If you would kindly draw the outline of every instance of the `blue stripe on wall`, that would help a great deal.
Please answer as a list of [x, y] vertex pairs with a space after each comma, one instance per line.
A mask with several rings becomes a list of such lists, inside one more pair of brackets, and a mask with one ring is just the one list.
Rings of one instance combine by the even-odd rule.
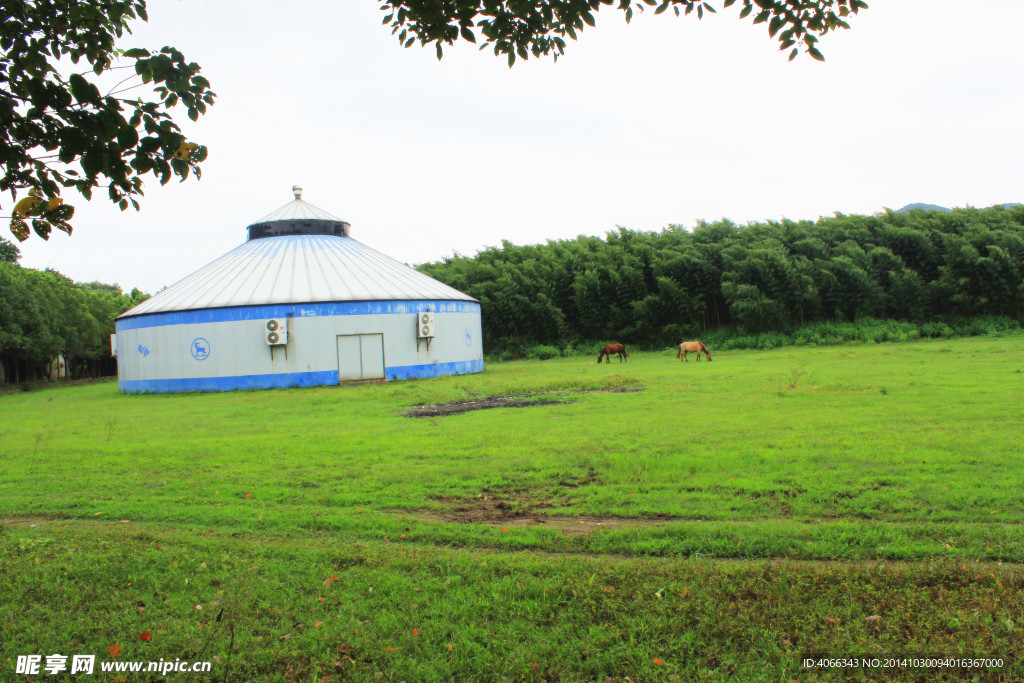
[[[197, 378], [134, 380], [119, 380], [119, 389], [126, 393], [160, 393], [205, 392], [317, 386], [338, 384], [338, 371], [331, 371]], [[400, 379], [424, 378], [454, 374], [464, 374], [484, 371], [484, 364], [482, 360], [389, 367], [385, 368], [385, 377], [390, 380]]]
[[388, 380], [424, 378], [446, 375], [475, 373], [484, 371], [484, 360], [479, 360], [404, 366], [385, 367], [385, 375]]
[[285, 318], [290, 315], [297, 318], [326, 316], [416, 313], [428, 311], [443, 313], [480, 313], [480, 304], [475, 302], [444, 300], [410, 300], [406, 301], [377, 301], [289, 304], [191, 310], [141, 315], [116, 320], [116, 328], [118, 332], [135, 329], [161, 326]]

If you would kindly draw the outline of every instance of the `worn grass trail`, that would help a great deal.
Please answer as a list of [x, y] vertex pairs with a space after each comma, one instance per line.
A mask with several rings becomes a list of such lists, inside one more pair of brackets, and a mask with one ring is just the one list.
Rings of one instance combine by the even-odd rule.
[[[1003, 674], [1014, 672], [1013, 655], [1020, 652], [1020, 617], [1024, 604], [1024, 575], [1019, 570], [974, 563], [781, 563], [553, 555], [448, 548], [416, 543], [342, 540], [333, 534], [243, 534], [76, 521], [9, 529], [0, 539], [4, 557], [0, 588], [9, 597], [0, 608], [4, 657], [25, 653], [96, 653], [106, 660], [109, 646], [121, 646], [124, 660], [213, 660], [216, 680], [468, 680], [689, 680], [813, 680], [800, 666], [801, 655], [971, 655], [1004, 657]], [[910, 680], [939, 680], [934, 672], [907, 672]]]
[[[776, 681], [802, 677], [797, 656], [808, 651], [1009, 655], [1022, 649], [1024, 526], [1022, 447], [1024, 359], [1020, 336], [1001, 338], [715, 354], [713, 363], [679, 363], [671, 350], [598, 366], [590, 358], [489, 365], [484, 375], [348, 387], [205, 395], [123, 396], [112, 382], [0, 396], [0, 593], [0, 665], [19, 653], [77, 650], [99, 654], [116, 641], [138, 658], [216, 656], [218, 678], [441, 680], [598, 680], [605, 676], [674, 680], [702, 677]], [[415, 406], [510, 394], [564, 403], [411, 419], [405, 413]], [[565, 532], [579, 521], [589, 533]]]

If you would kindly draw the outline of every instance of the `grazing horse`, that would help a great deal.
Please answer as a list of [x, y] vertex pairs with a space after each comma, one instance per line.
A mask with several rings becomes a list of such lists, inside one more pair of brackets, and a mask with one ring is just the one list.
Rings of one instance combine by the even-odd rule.
[[700, 341], [688, 341], [680, 344], [677, 353], [677, 358], [682, 357], [683, 362], [688, 362], [686, 356], [688, 352], [693, 352], [697, 354], [697, 362], [699, 362], [701, 353], [705, 354], [708, 361], [712, 361], [710, 349]]
[[606, 345], [599, 355], [597, 363], [601, 364], [603, 358], [607, 357], [606, 363], [610, 363], [610, 358], [612, 354], [619, 354], [620, 364], [624, 359], [629, 357], [624, 345], [620, 343], [618, 344], [610, 344]]

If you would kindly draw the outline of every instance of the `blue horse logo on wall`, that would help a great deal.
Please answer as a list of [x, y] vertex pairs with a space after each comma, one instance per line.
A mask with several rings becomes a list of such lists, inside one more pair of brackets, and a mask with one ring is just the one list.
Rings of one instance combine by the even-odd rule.
[[191, 344], [191, 353], [194, 359], [198, 361], [202, 361], [208, 358], [210, 354], [210, 346], [208, 341], [204, 338], [195, 338]]

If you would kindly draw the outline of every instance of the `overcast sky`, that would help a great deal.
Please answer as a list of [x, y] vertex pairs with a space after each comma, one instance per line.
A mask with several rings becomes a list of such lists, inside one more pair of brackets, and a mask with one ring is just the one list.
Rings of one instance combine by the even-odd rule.
[[76, 206], [74, 235], [21, 243], [23, 267], [52, 267], [77, 280], [113, 282], [151, 292], [172, 284], [243, 242], [246, 225], [292, 200], [291, 186], [302, 185], [305, 200], [351, 223], [353, 238], [411, 265], [498, 245], [504, 239], [523, 245], [586, 234], [601, 235], [619, 225], [645, 231], [726, 217], [738, 223], [780, 218], [811, 219], [837, 212], [870, 214], [914, 202], [980, 207], [1023, 200], [1024, 51], [1018, 46], [1024, 11], [1022, 0], [878, 0], [851, 21], [852, 29], [822, 39], [825, 64], [803, 56], [790, 63], [764, 28], [739, 19], [737, 6], [703, 18], [645, 14], [626, 25], [621, 12], [605, 9], [557, 63], [533, 59], [509, 69], [504, 58], [468, 45], [449, 48], [439, 63], [432, 47], [403, 49], [384, 25], [378, 0], [275, 1], [149, 0], [150, 23], [137, 25], [121, 47], [173, 45], [200, 64], [219, 99], [197, 124], [178, 114], [185, 135], [211, 149], [200, 182], [147, 182], [141, 212], [120, 212], [99, 194], [90, 204], [70, 193], [64, 197]]

